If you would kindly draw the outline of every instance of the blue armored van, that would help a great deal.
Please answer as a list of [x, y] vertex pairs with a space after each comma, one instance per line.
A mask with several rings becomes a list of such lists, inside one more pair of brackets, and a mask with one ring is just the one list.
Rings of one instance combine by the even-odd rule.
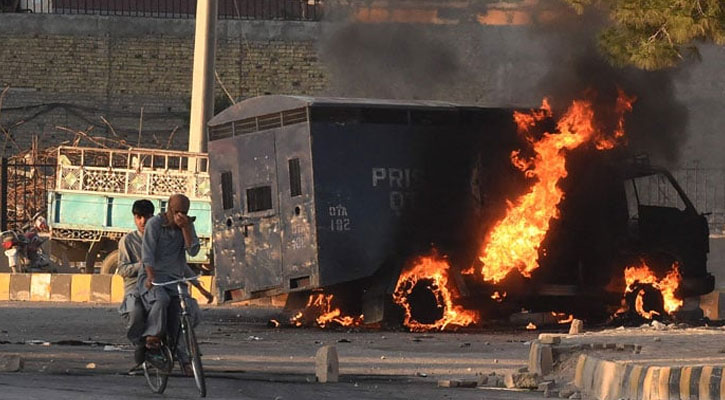
[[[363, 313], [367, 322], [380, 320], [385, 314], [401, 270], [411, 260], [435, 249], [449, 258], [451, 279], [463, 297], [475, 307], [488, 299], [492, 313], [504, 308], [490, 298], [496, 287], [463, 270], [474, 265], [483, 237], [504, 214], [511, 196], [527, 192], [532, 181], [510, 162], [512, 151], [530, 152], [531, 143], [517, 133], [511, 108], [491, 108], [434, 101], [330, 98], [274, 95], [246, 99], [221, 112], [208, 123], [214, 252], [217, 293], [221, 301], [236, 301], [288, 293], [288, 302], [306, 300], [311, 292], [322, 290], [348, 297], [352, 315]], [[580, 305], [596, 308], [619, 303], [624, 290], [610, 289], [609, 280], [622, 277], [623, 268], [640, 255], [651, 256], [654, 267], [669, 268], [677, 262], [682, 274], [681, 297], [694, 297], [713, 290], [713, 276], [706, 271], [708, 224], [668, 172], [643, 162], [623, 162], [632, 157], [623, 151], [602, 152], [584, 148], [568, 156], [569, 177], [560, 184], [566, 194], [560, 206], [561, 216], [552, 225], [539, 256], [540, 266], [530, 279], [513, 274], [503, 283], [513, 310], [573, 310]], [[644, 196], [649, 178], [671, 187], [670, 203]]]

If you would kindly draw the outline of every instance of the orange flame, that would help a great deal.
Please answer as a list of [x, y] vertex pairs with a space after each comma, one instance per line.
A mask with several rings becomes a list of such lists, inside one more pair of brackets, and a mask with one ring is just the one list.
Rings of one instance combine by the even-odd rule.
[[[413, 331], [446, 330], [449, 326], [462, 327], [476, 323], [480, 318], [477, 312], [465, 309], [459, 305], [454, 305], [452, 289], [449, 287], [448, 274], [450, 267], [446, 260], [433, 256], [419, 258], [412, 268], [400, 274], [392, 299], [403, 308], [405, 313], [404, 325]], [[421, 323], [412, 318], [411, 306], [407, 298], [412, 292], [417, 283], [422, 280], [428, 280], [432, 283], [428, 287], [435, 296], [438, 307], [442, 309], [442, 317], [433, 323]]]
[[571, 313], [568, 316], [564, 313], [560, 313], [554, 312], [552, 311], [551, 313], [553, 317], [557, 319], [557, 323], [560, 324], [565, 324], [569, 323], [573, 321], [574, 317]]
[[[557, 123], [556, 133], [546, 133], [538, 140], [533, 140], [529, 132], [535, 123], [551, 116], [551, 108], [545, 98], [541, 110], [533, 110], [528, 113], [514, 112], [514, 118], [520, 132], [524, 134], [532, 144], [535, 155], [529, 159], [523, 158], [518, 150], [511, 153], [511, 163], [524, 172], [527, 177], [536, 179], [530, 191], [512, 202], [508, 201], [508, 209], [504, 218], [493, 227], [479, 253], [479, 259], [483, 266], [481, 271], [485, 281], [497, 283], [504, 279], [512, 270], [517, 270], [525, 277], [530, 277], [532, 272], [538, 268], [539, 248], [549, 228], [550, 221], [559, 216], [558, 206], [564, 194], [557, 184], [568, 175], [566, 168], [566, 151], [572, 150], [589, 141], [595, 141], [598, 148], [600, 143], [609, 143], [613, 148], [615, 141], [607, 138], [595, 128], [594, 112], [591, 102], [582, 100], [574, 101], [564, 115]], [[623, 135], [623, 113], [630, 110], [633, 99], [620, 92], [615, 111], [620, 113], [620, 123], [614, 136]], [[603, 149], [612, 148], [602, 144]]]
[[349, 316], [342, 316], [341, 309], [332, 307], [332, 303], [334, 296], [333, 294], [326, 295], [323, 293], [318, 293], [310, 295], [304, 310], [297, 313], [290, 319], [290, 323], [296, 326], [300, 326], [304, 325], [307, 316], [312, 315], [315, 324], [321, 328], [327, 327], [333, 323], [343, 326], [359, 326], [364, 319], [363, 315], [355, 317]]
[[[641, 260], [639, 266], [626, 267], [624, 272], [626, 285], [625, 294], [634, 292], [633, 285], [637, 282], [644, 284], [649, 284], [654, 288], [661, 292], [664, 302], [664, 308], [666, 312], [671, 314], [679, 309], [683, 304], [683, 300], [677, 298], [675, 294], [682, 280], [678, 262], [674, 263], [671, 270], [660, 281], [649, 267], [644, 260]], [[644, 310], [644, 290], [640, 290], [635, 300], [635, 310], [642, 316], [647, 319], [651, 319], [655, 315], [660, 315], [656, 311], [648, 312]]]
[[497, 302], [502, 302], [507, 296], [507, 292], [504, 292], [500, 293], [497, 291], [495, 291], [490, 297]]
[[534, 330], [538, 329], [536, 325], [531, 322], [529, 322], [526, 327], [527, 330]]

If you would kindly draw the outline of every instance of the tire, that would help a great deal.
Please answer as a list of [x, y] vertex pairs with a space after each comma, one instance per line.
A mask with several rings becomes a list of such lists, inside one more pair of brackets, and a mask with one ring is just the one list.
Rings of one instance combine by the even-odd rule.
[[155, 393], [160, 394], [164, 392], [168, 382], [168, 378], [173, 366], [174, 360], [171, 351], [167, 345], [161, 344], [160, 351], [164, 361], [163, 365], [159, 365], [146, 360], [143, 364], [144, 376], [150, 389]]
[[105, 257], [101, 265], [100, 274], [114, 274], [117, 270], [119, 255], [119, 250], [113, 250]]
[[201, 359], [201, 355], [197, 340], [189, 316], [185, 314], [183, 322], [187, 328], [185, 334], [185, 338], [188, 354], [191, 362], [195, 383], [200, 394], [200, 397], [206, 397], [206, 391], [205, 378]]

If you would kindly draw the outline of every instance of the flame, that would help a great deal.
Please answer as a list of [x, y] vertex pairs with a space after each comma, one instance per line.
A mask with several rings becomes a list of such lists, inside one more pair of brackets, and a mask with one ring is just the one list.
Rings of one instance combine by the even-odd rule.
[[507, 292], [504, 292], [500, 293], [497, 291], [495, 291], [490, 297], [497, 302], [502, 302], [507, 296]]
[[[403, 308], [405, 313], [404, 325], [412, 331], [445, 330], [449, 327], [464, 327], [475, 323], [480, 319], [477, 312], [465, 309], [461, 306], [453, 303], [454, 296], [452, 290], [449, 286], [448, 273], [450, 267], [447, 261], [434, 255], [420, 258], [416, 260], [412, 268], [400, 274], [392, 299]], [[421, 323], [412, 318], [411, 306], [407, 298], [412, 292], [416, 285], [420, 280], [427, 280], [431, 282], [428, 287], [436, 298], [437, 304], [442, 311], [442, 317], [433, 323]]]
[[568, 317], [565, 313], [561, 313], [553, 312], [552, 310], [551, 314], [557, 319], [557, 323], [560, 324], [566, 324], [571, 322], [575, 319], [574, 318], [573, 314], [569, 314]]
[[595, 145], [598, 150], [608, 150], [613, 148], [617, 145], [618, 141], [625, 136], [624, 125], [624, 113], [632, 111], [632, 105], [636, 98], [628, 96], [620, 89], [618, 89], [618, 96], [615, 107], [615, 111], [618, 116], [617, 126], [614, 131], [613, 138], [600, 137]]
[[290, 323], [293, 325], [298, 327], [303, 325], [302, 316], [303, 318], [303, 312], [301, 311], [300, 311], [294, 315], [294, 316], [290, 318]]
[[606, 139], [604, 134], [595, 127], [594, 110], [591, 102], [582, 100], [574, 101], [556, 125], [556, 132], [552, 133], [546, 132], [539, 140], [534, 140], [529, 130], [539, 121], [552, 116], [551, 108], [545, 98], [540, 110], [533, 110], [528, 113], [514, 112], [514, 118], [520, 132], [531, 142], [535, 155], [528, 159], [523, 157], [519, 150], [511, 153], [511, 163], [524, 172], [527, 177], [536, 179], [530, 191], [512, 202], [509, 200], [506, 216], [493, 227], [479, 253], [479, 259], [483, 266], [481, 271], [485, 281], [497, 283], [504, 279], [512, 270], [517, 270], [527, 279], [538, 266], [539, 249], [549, 228], [550, 221], [559, 216], [558, 206], [564, 195], [558, 185], [568, 174], [566, 167], [567, 152], [591, 141], [603, 149], [612, 148], [616, 143], [616, 139], [624, 135], [623, 124], [624, 113], [631, 110], [633, 100], [620, 91], [615, 110], [619, 116], [619, 123], [612, 139]]
[[[682, 280], [678, 262], [673, 263], [671, 270], [660, 281], [644, 260], [640, 260], [640, 265], [625, 268], [624, 272], [626, 287], [625, 294], [633, 292], [635, 283], [648, 284], [661, 292], [664, 302], [664, 310], [670, 314], [678, 310], [683, 304], [683, 300], [679, 299], [675, 294]], [[644, 310], [644, 290], [640, 290], [637, 294], [635, 301], [635, 311], [646, 319], [651, 319], [655, 315], [659, 315], [657, 311], [648, 312]]]
[[537, 326], [531, 322], [530, 321], [526, 327], [527, 330], [536, 330], [537, 328]]
[[364, 319], [363, 315], [355, 317], [351, 316], [343, 316], [340, 308], [332, 308], [332, 302], [335, 296], [331, 294], [327, 295], [323, 293], [315, 293], [310, 296], [304, 310], [298, 312], [290, 319], [290, 323], [295, 326], [302, 326], [308, 318], [305, 317], [311, 315], [314, 319], [314, 323], [321, 328], [327, 327], [334, 323], [343, 326], [357, 326], [361, 325]]

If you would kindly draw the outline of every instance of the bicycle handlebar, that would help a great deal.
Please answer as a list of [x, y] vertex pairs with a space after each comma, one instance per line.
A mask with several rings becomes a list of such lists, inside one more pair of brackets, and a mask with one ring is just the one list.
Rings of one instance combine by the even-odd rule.
[[198, 275], [196, 276], [187, 278], [183, 278], [171, 281], [161, 283], [151, 282], [153, 286], [164, 286], [177, 283], [186, 282], [194, 280], [198, 280], [198, 278], [202, 275]]

